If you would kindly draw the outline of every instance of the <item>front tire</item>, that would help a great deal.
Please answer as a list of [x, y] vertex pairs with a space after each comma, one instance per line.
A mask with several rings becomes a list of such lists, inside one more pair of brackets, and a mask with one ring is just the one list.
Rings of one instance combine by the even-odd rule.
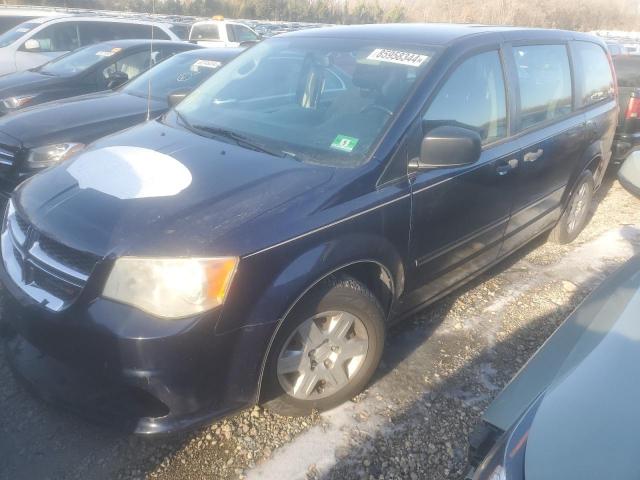
[[572, 242], [577, 237], [587, 224], [591, 210], [593, 200], [595, 185], [592, 173], [587, 170], [581, 174], [571, 195], [566, 209], [557, 224], [552, 231], [549, 238], [552, 242], [560, 244], [567, 244]]
[[265, 384], [263, 402], [268, 409], [278, 414], [296, 416], [309, 414], [314, 410], [322, 411], [330, 409], [354, 397], [364, 389], [376, 370], [381, 358], [385, 337], [385, 317], [379, 301], [363, 284], [348, 276], [330, 276], [311, 290], [294, 308], [284, 321], [271, 348], [265, 371]]

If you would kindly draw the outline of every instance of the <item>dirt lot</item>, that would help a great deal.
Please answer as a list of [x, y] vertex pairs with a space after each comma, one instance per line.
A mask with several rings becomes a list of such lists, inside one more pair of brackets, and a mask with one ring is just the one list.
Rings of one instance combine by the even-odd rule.
[[206, 479], [246, 478], [267, 480], [328, 478], [333, 479], [457, 479], [465, 468], [466, 438], [488, 403], [576, 305], [610, 272], [640, 250], [640, 202], [610, 179], [599, 192], [600, 202], [588, 227], [574, 244], [562, 247], [538, 241], [460, 291], [432, 306], [391, 331], [383, 364], [370, 388], [354, 401], [320, 416], [296, 419], [280, 418], [256, 408], [186, 436], [150, 440], [134, 437], [89, 424], [51, 408], [32, 398], [13, 378], [4, 358], [0, 353], [0, 479]]

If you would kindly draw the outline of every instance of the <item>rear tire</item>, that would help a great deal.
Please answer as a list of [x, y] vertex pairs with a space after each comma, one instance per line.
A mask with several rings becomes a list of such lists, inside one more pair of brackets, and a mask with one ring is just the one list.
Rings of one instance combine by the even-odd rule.
[[294, 308], [284, 321], [271, 348], [265, 370], [262, 400], [265, 407], [278, 414], [293, 416], [308, 415], [314, 410], [323, 411], [333, 408], [356, 396], [364, 389], [376, 370], [382, 355], [385, 338], [385, 315], [378, 299], [361, 283], [349, 276], [341, 275], [327, 278], [309, 292]]
[[559, 244], [567, 244], [572, 242], [577, 237], [587, 224], [591, 211], [593, 200], [595, 186], [593, 175], [590, 171], [586, 170], [580, 176], [572, 193], [566, 208], [561, 217], [549, 236], [550, 241]]

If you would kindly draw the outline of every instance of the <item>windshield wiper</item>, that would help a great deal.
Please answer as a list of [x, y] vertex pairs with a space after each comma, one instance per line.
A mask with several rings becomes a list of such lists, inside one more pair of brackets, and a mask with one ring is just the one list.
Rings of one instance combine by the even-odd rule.
[[[202, 125], [190, 125], [187, 123], [192, 129], [215, 136], [227, 138], [233, 140], [238, 145], [245, 148], [278, 157], [283, 157], [288, 155], [284, 152], [270, 149], [260, 144], [255, 142], [236, 132], [222, 128]], [[184, 123], [185, 121], [184, 117], [180, 118]]]

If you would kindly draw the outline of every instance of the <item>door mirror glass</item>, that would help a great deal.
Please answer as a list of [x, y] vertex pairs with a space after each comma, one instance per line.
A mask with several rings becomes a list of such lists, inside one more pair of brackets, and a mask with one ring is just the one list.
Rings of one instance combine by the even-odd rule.
[[420, 153], [420, 167], [426, 168], [433, 167], [451, 167], [469, 165], [474, 163], [479, 159], [481, 152], [481, 138], [479, 134], [472, 130], [456, 126], [441, 126], [433, 129], [423, 138]]
[[170, 107], [173, 107], [177, 105], [189, 95], [190, 91], [179, 91], [171, 93], [168, 97], [168, 103]]
[[28, 51], [36, 51], [41, 49], [41, 46], [39, 41], [34, 39], [30, 39], [26, 41], [24, 45], [24, 49]]
[[631, 193], [640, 198], [640, 152], [634, 152], [626, 159], [619, 171], [618, 176], [620, 182], [623, 186], [626, 189]]
[[118, 71], [110, 73], [107, 79], [107, 89], [115, 89], [126, 83], [129, 79], [129, 77], [126, 73]]

